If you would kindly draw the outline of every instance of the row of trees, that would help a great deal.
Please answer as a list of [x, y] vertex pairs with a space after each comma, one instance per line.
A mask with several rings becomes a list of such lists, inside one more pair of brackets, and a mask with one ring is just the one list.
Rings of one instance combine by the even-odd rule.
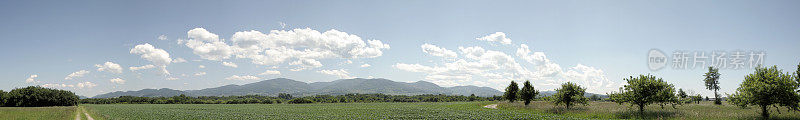
[[30, 107], [53, 106], [72, 106], [77, 105], [77, 101], [79, 100], [79, 97], [70, 91], [47, 88], [36, 86], [31, 86], [23, 88], [17, 88], [7, 92], [0, 90], [0, 106], [15, 107]]
[[[745, 79], [735, 93], [729, 96], [728, 102], [744, 108], [752, 105], [760, 107], [762, 112], [762, 117], [769, 118], [769, 110], [772, 105], [776, 110], [780, 106], [784, 107], [791, 111], [800, 111], [800, 65], [798, 65], [798, 70], [793, 73], [783, 72], [775, 66], [769, 67], [757, 67], [753, 73], [745, 76]], [[701, 95], [690, 96], [681, 89], [677, 89], [677, 95], [674, 85], [666, 82], [661, 78], [649, 74], [636, 77], [632, 76], [624, 79], [627, 83], [617, 92], [608, 93], [609, 97], [607, 100], [621, 104], [627, 103], [633, 106], [637, 106], [640, 112], [644, 112], [646, 106], [655, 104], [663, 107], [671, 104], [674, 109], [675, 105], [687, 103], [699, 103], [702, 99]], [[587, 98], [584, 97], [585, 89], [580, 86], [570, 82], [563, 84], [549, 100], [557, 105], [564, 105], [568, 108], [575, 104], [579, 104], [586, 105]], [[524, 82], [524, 87], [520, 90], [514, 80], [507, 88], [503, 97], [511, 103], [518, 99], [525, 101], [525, 105], [528, 105], [538, 91], [534, 90], [528, 81]], [[715, 94], [715, 104], [720, 105], [722, 104], [718, 91], [720, 74], [718, 69], [713, 67], [709, 67], [709, 71], [703, 75], [706, 89], [713, 90]]]
[[295, 104], [310, 103], [341, 103], [364, 102], [445, 102], [468, 101], [476, 101], [499, 100], [500, 96], [488, 97], [480, 97], [473, 95], [468, 96], [444, 95], [443, 94], [435, 95], [428, 94], [424, 95], [415, 95], [411, 96], [405, 95], [366, 94], [325, 95], [320, 95], [301, 97], [293, 97], [289, 94], [280, 93], [277, 97], [255, 95], [237, 96], [202, 96], [194, 97], [183, 95], [168, 97], [146, 97], [124, 96], [113, 98], [93, 98], [81, 99], [79, 103], [90, 104], [262, 104], [285, 103]]

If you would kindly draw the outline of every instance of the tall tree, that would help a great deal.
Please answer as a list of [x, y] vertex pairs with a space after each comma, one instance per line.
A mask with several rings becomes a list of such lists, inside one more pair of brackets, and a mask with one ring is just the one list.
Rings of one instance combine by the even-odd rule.
[[583, 88], [576, 84], [571, 82], [568, 82], [561, 85], [561, 88], [557, 89], [555, 94], [553, 96], [552, 102], [553, 102], [557, 105], [563, 104], [564, 105], [569, 109], [572, 105], [577, 103], [578, 104], [586, 105], [587, 103], [587, 98], [584, 97], [585, 92], [585, 88]]
[[770, 106], [778, 107], [775, 105], [783, 106], [789, 109], [789, 110], [800, 111], [800, 94], [794, 90], [800, 89], [800, 83], [799, 83], [791, 77], [790, 73], [784, 73], [775, 66], [767, 68], [765, 67], [757, 67], [753, 73], [746, 76], [744, 81], [733, 95], [731, 95], [729, 101], [734, 104], [742, 107], [746, 107], [749, 105], [756, 105], [760, 107], [762, 111], [762, 117], [769, 118], [769, 110]]
[[704, 81], [705, 83], [706, 89], [711, 90], [713, 90], [715, 95], [715, 104], [719, 105], [723, 104], [721, 102], [720, 96], [718, 93], [719, 88], [720, 90], [719, 83], [719, 79], [721, 74], [718, 72], [719, 70], [718, 68], [710, 67], [709, 68], [708, 72], [703, 75], [705, 77]]
[[517, 83], [513, 81], [512, 80], [510, 84], [505, 90], [507, 91], [504, 94], [505, 99], [509, 100], [509, 102], [514, 102], [517, 98], [517, 93], [519, 90]]
[[609, 94], [610, 100], [619, 104], [628, 103], [632, 105], [638, 105], [640, 113], [643, 113], [645, 106], [656, 103], [662, 105], [662, 109], [664, 104], [672, 103], [674, 108], [675, 103], [677, 103], [674, 87], [673, 85], [666, 82], [662, 78], [657, 78], [652, 75], [641, 75], [638, 77], [634, 77], [626, 78], [627, 83], [619, 93], [613, 93]]
[[525, 105], [528, 105], [532, 99], [534, 99], [536, 95], [540, 94], [539, 93], [538, 91], [534, 89], [534, 88], [529, 81], [525, 81], [523, 84], [523, 88], [519, 91], [519, 97], [523, 100]]
[[[688, 94], [684, 91], [681, 89], [679, 89], [678, 92], [678, 98], [682, 101], [686, 100], [688, 96]], [[688, 101], [686, 102], [690, 102], [692, 101]]]

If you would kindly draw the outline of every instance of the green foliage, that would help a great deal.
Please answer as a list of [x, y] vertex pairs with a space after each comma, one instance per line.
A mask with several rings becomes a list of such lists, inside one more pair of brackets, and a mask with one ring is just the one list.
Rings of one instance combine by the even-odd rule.
[[534, 89], [534, 88], [529, 81], [525, 81], [523, 84], [523, 88], [519, 91], [519, 97], [523, 100], [525, 105], [528, 105], [532, 99], [534, 99], [536, 95], [540, 94], [539, 93], [538, 91]]
[[286, 103], [293, 104], [302, 104], [313, 103], [313, 101], [302, 98], [295, 98], [291, 100]]
[[720, 105], [721, 103], [720, 95], [718, 93], [719, 88], [720, 90], [719, 83], [719, 79], [721, 74], [718, 72], [719, 70], [718, 68], [710, 67], [709, 68], [708, 72], [703, 75], [705, 77], [704, 80], [705, 85], [707, 90], [713, 90], [715, 94], [715, 104]]
[[70, 91], [47, 88], [36, 86], [30, 86], [23, 88], [17, 88], [7, 93], [3, 92], [6, 95], [2, 95], [5, 100], [3, 106], [18, 107], [31, 107], [54, 106], [73, 106], [77, 104], [79, 97]]
[[505, 99], [509, 101], [510, 102], [514, 102], [517, 98], [518, 100], [517, 93], [519, 90], [517, 83], [513, 81], [512, 80], [510, 84], [505, 90], [507, 91], [504, 94]]
[[662, 107], [667, 104], [673, 104], [673, 108], [677, 100], [675, 93], [674, 86], [666, 82], [662, 78], [657, 78], [652, 75], [641, 75], [638, 77], [629, 76], [631, 77], [626, 79], [627, 83], [619, 93], [613, 93], [609, 94], [610, 100], [619, 104], [628, 103], [632, 105], [638, 105], [640, 113], [644, 113], [644, 107], [651, 104], [658, 104], [662, 106]]
[[681, 98], [687, 98], [688, 96], [685, 91], [684, 91], [681, 89], [679, 89], [678, 92], [678, 97]]
[[[283, 103], [285, 99], [279, 97], [275, 97], [255, 95], [248, 95], [244, 96], [200, 96], [196, 97], [184, 96], [162, 97], [145, 97], [123, 96], [115, 98], [93, 98], [81, 99], [79, 103], [90, 104], [264, 104]], [[367, 94], [346, 94], [344, 95], [338, 95], [334, 96], [330, 95], [319, 95], [303, 97], [299, 97], [315, 102], [313, 103], [341, 103], [364, 102], [444, 102], [467, 101], [476, 101], [501, 100], [502, 98], [498, 96], [492, 97], [464, 96], [445, 95], [441, 94], [437, 95], [429, 95], [431, 94], [410, 96], [404, 95]]]
[[600, 97], [596, 94], [592, 94], [588, 99], [592, 101], [599, 101], [603, 98]]
[[570, 108], [573, 104], [578, 104], [587, 105], [587, 98], [584, 97], [585, 92], [585, 88], [583, 88], [576, 84], [571, 82], [568, 82], [561, 85], [561, 88], [557, 89], [555, 94], [551, 97], [553, 97], [551, 101], [557, 105], [561, 105], [562, 104], [566, 106], [566, 108]]
[[8, 93], [4, 92], [6, 91], [0, 90], [0, 106], [4, 106], [4, 105], [6, 102], [6, 94]]
[[767, 68], [765, 67], [759, 67], [755, 69], [755, 72], [746, 76], [744, 81], [733, 95], [730, 95], [728, 101], [738, 106], [745, 107], [752, 105], [756, 105], [762, 108], [762, 117], [767, 118], [769, 117], [769, 107], [772, 106], [776, 108], [778, 107], [776, 105], [785, 107], [791, 110], [800, 111], [800, 105], [797, 104], [800, 102], [800, 94], [796, 91], [800, 86], [797, 80], [792, 80], [792, 75], [789, 73], [784, 73], [775, 66]]
[[288, 100], [294, 98], [289, 94], [283, 93], [279, 93], [278, 97], [285, 100]]

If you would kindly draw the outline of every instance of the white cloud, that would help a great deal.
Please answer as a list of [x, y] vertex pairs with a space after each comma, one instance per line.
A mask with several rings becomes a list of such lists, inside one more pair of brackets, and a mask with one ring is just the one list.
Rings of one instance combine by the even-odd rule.
[[187, 32], [189, 40], [187, 40], [185, 45], [190, 48], [193, 49], [193, 53], [199, 56], [204, 59], [211, 60], [216, 60], [216, 61], [230, 58], [231, 55], [233, 55], [233, 49], [229, 45], [225, 44], [223, 40], [220, 40], [218, 35], [211, 33], [203, 28], [196, 28]]
[[[515, 58], [501, 51], [486, 50], [481, 47], [458, 47], [463, 57], [451, 62], [446, 62], [440, 65], [432, 66], [417, 64], [396, 63], [393, 67], [402, 70], [427, 74], [424, 79], [442, 86], [471, 85], [480, 85], [489, 86], [497, 89], [501, 89], [507, 85], [509, 81], [515, 80], [519, 81], [529, 80], [545, 89], [553, 89], [562, 83], [570, 81], [588, 88], [587, 92], [599, 93], [614, 90], [619, 87], [620, 83], [613, 82], [607, 79], [604, 72], [600, 69], [579, 64], [566, 70], [562, 69], [559, 65], [547, 58], [543, 52], [532, 52], [527, 45], [523, 44], [516, 50], [516, 56], [534, 65], [529, 69], [516, 62]], [[481, 79], [473, 79], [477, 77]]]
[[301, 59], [303, 60], [299, 60], [289, 63], [289, 65], [299, 65], [306, 68], [314, 68], [324, 66], [319, 61], [312, 59]]
[[363, 67], [361, 68], [366, 67], [370, 67], [372, 65], [368, 64], [364, 63], [366, 64], [364, 64], [359, 67]]
[[206, 72], [197, 72], [199, 73], [195, 73], [194, 76], [201, 76], [206, 75]]
[[38, 77], [38, 75], [34, 74], [35, 75], [30, 75], [30, 77], [26, 79], [26, 83], [37, 83], [40, 81], [37, 81], [34, 79]]
[[349, 74], [346, 70], [342, 69], [338, 69], [340, 70], [324, 70], [316, 71], [319, 73], [331, 75], [333, 75], [343, 79], [346, 79], [353, 78], [347, 74]]
[[169, 55], [166, 51], [162, 49], [158, 49], [151, 45], [147, 43], [139, 45], [137, 45], [132, 49], [130, 51], [131, 54], [134, 54], [141, 55], [141, 59], [142, 58], [149, 61], [154, 65], [160, 67], [160, 73], [163, 74], [167, 75], [170, 73], [166, 70], [166, 66], [172, 62], [172, 60]]
[[437, 46], [426, 43], [420, 46], [422, 47], [423, 52], [430, 54], [430, 55], [444, 57], [453, 58], [457, 57], [457, 54], [454, 52], [450, 50], [444, 49], [446, 48], [441, 48]]
[[71, 79], [83, 77], [84, 75], [89, 73], [89, 71], [85, 70], [79, 70], [81, 71], [77, 71], [70, 74], [66, 77], [65, 76], [65, 80], [69, 80]]
[[[227, 59], [232, 53], [238, 58], [247, 58], [252, 60], [252, 63], [262, 65], [275, 65], [290, 61], [311, 67], [319, 66], [322, 64], [302, 64], [305, 63], [318, 62], [318, 59], [340, 58], [344, 59], [363, 58], [372, 58], [382, 56], [383, 52], [382, 50], [389, 49], [389, 45], [377, 40], [362, 40], [360, 37], [336, 30], [332, 30], [321, 32], [307, 28], [306, 29], [282, 30], [273, 30], [266, 34], [255, 30], [236, 32], [231, 38], [231, 45], [229, 46], [219, 39], [218, 36], [201, 28], [197, 28], [189, 31], [190, 39], [195, 40], [195, 42], [188, 41], [187, 46], [195, 50], [195, 53], [206, 59], [214, 60]], [[212, 53], [220, 53], [218, 54], [206, 55]]]
[[498, 32], [485, 36], [477, 38], [476, 39], [481, 41], [498, 42], [502, 44], [509, 44], [511, 43], [511, 39], [507, 38], [505, 33], [501, 32]]
[[157, 39], [160, 40], [167, 40], [167, 36], [162, 34], [163, 35], [159, 35]]
[[142, 66], [135, 67], [137, 66], [131, 67], [129, 67], [129, 70], [134, 71], [145, 69], [150, 69], [155, 67], [154, 65], [150, 64]]
[[181, 63], [186, 62], [188, 61], [182, 58], [177, 58], [175, 59], [171, 62], [176, 63]]
[[203, 65], [200, 65], [197, 67], [202, 69], [207, 67]]
[[120, 84], [125, 84], [126, 81], [120, 78], [115, 78], [108, 80], [113, 83]]
[[88, 88], [92, 88], [96, 86], [97, 86], [97, 84], [90, 82], [81, 82], [83, 83], [79, 83], [75, 86], [79, 88], [85, 88], [83, 87]]
[[111, 62], [106, 62], [103, 64], [95, 64], [96, 68], [97, 66], [97, 71], [106, 71], [114, 73], [122, 73], [123, 70], [122, 67], [118, 64]]
[[222, 62], [223, 67], [224, 66], [236, 68], [238, 67], [238, 65], [234, 63], [230, 62]]
[[254, 76], [247, 75], [243, 76], [235, 75], [233, 75], [224, 79], [229, 80], [254, 80], [261, 79], [261, 78]]
[[166, 78], [166, 80], [179, 80], [179, 78], [173, 77], [170, 77]]
[[272, 70], [267, 70], [264, 72], [257, 75], [278, 75], [282, 73], [280, 71]]
[[55, 84], [50, 83], [46, 84], [42, 84], [41, 87], [54, 88], [62, 88], [71, 87], [75, 87], [74, 85], [62, 84]]

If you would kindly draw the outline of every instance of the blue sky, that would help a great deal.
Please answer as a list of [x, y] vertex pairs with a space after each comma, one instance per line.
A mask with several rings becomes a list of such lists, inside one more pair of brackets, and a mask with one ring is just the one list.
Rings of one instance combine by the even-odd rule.
[[[512, 80], [531, 80], [539, 90], [552, 90], [560, 83], [568, 81], [576, 82], [588, 88], [588, 92], [603, 93], [617, 89], [629, 75], [653, 74], [681, 88], [705, 95], [712, 94], [701, 85], [705, 68], [673, 69], [668, 62], [667, 68], [656, 71], [648, 69], [647, 54], [650, 49], [658, 49], [670, 56], [676, 51], [699, 51], [709, 54], [713, 51], [762, 51], [766, 53], [763, 64], [777, 66], [787, 72], [793, 72], [800, 61], [800, 29], [798, 1], [506, 1], [413, 1], [68, 1], [3, 1], [0, 5], [0, 33], [2, 44], [0, 48], [0, 78], [0, 89], [4, 90], [33, 85], [40, 85], [74, 91], [79, 95], [90, 96], [115, 91], [137, 90], [147, 88], [168, 88], [184, 90], [200, 89], [231, 84], [245, 84], [262, 80], [282, 77], [307, 82], [330, 81], [345, 78], [385, 78], [401, 82], [428, 81], [444, 86], [472, 85], [492, 87], [501, 90]], [[740, 69], [722, 69], [721, 92], [732, 93], [752, 68]], [[129, 67], [153, 66], [148, 69], [133, 70]], [[234, 39], [238, 31], [242, 35]]]

